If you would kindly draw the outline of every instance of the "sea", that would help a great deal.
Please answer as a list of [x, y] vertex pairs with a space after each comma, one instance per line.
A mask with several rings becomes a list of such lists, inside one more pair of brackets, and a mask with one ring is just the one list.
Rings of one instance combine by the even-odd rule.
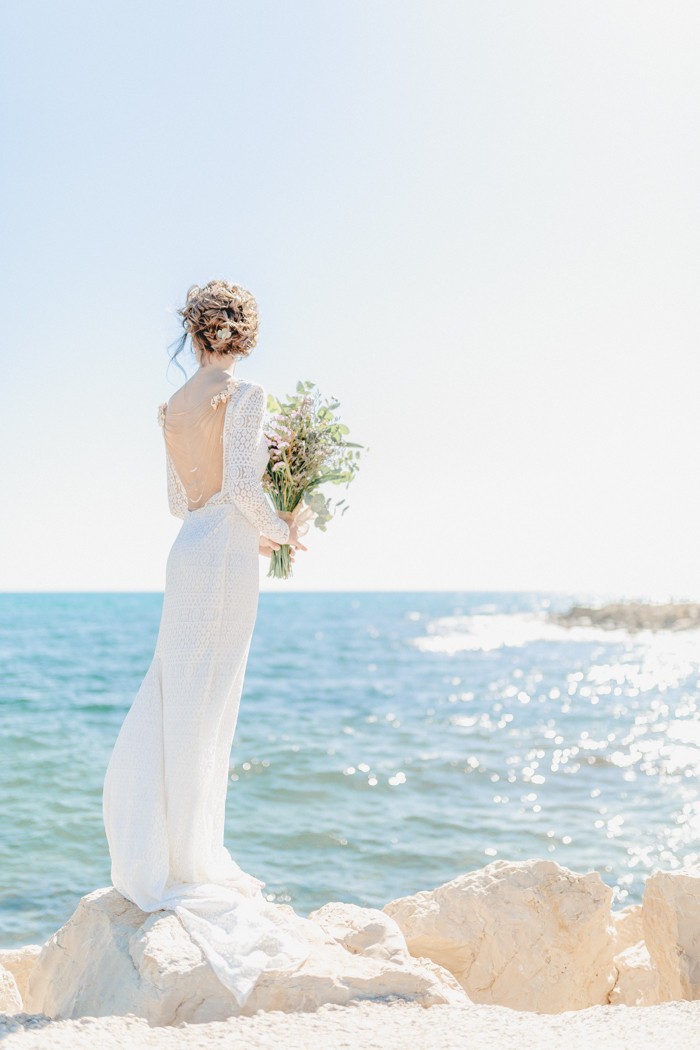
[[[231, 759], [225, 843], [241, 867], [264, 881], [267, 899], [292, 905], [303, 916], [332, 899], [380, 908], [390, 900], [426, 890], [498, 860], [549, 859], [577, 872], [597, 871], [612, 891], [614, 908], [641, 901], [646, 877], [655, 869], [672, 870], [700, 863], [700, 631], [641, 633], [557, 625], [550, 617], [586, 597], [538, 592], [261, 592]], [[119, 728], [152, 658], [163, 599], [157, 593], [0, 594], [0, 948], [43, 942], [70, 917], [82, 895], [110, 884], [110, 865], [101, 812], [102, 780]]]

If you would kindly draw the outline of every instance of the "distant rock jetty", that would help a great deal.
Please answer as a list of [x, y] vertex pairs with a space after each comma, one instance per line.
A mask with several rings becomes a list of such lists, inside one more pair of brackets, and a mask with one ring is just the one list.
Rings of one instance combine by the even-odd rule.
[[609, 604], [599, 607], [591, 607], [575, 605], [567, 612], [550, 614], [550, 620], [566, 627], [592, 626], [610, 630], [622, 628], [631, 632], [646, 630], [657, 631], [662, 630], [681, 631], [700, 627], [700, 603], [649, 604], [645, 603], [630, 602]]

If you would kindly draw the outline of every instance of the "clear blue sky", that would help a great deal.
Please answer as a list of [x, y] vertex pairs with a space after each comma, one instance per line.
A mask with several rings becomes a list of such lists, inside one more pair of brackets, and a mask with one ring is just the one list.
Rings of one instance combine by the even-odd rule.
[[41, 2], [25, 0], [6, 9], [1, 52], [4, 110], [2, 427], [3, 451], [2, 589], [160, 589], [177, 522], [166, 511], [163, 443], [155, 409], [182, 380], [167, 364], [166, 345], [178, 334], [175, 312], [190, 284], [224, 276], [254, 291], [262, 317], [260, 344], [238, 372], [281, 394], [306, 377], [340, 399], [353, 438], [369, 447], [362, 470], [348, 492], [350, 511], [312, 538], [294, 573], [299, 588], [522, 588], [700, 595], [698, 464], [700, 149], [698, 143], [700, 11], [696, 2], [365, 0], [352, 2]]

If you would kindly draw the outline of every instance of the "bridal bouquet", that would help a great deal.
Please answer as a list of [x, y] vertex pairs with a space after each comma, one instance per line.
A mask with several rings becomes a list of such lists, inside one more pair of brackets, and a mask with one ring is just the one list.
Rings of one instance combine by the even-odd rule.
[[[360, 445], [346, 440], [349, 428], [340, 422], [335, 413], [340, 404], [337, 400], [322, 398], [314, 383], [298, 381], [296, 395], [283, 402], [268, 394], [267, 399], [268, 420], [264, 429], [271, 453], [262, 482], [276, 509], [285, 520], [298, 522], [300, 537], [308, 530], [310, 522], [323, 531], [338, 509], [344, 514], [348, 507], [344, 498], [334, 503], [318, 489], [326, 483], [349, 485], [359, 467]], [[279, 550], [273, 550], [268, 576], [285, 579], [292, 575], [289, 545], [282, 545]]]

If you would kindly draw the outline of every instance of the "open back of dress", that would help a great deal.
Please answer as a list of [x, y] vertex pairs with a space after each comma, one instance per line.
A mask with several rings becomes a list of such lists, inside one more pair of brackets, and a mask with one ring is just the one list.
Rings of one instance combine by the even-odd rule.
[[208, 392], [200, 396], [190, 405], [176, 412], [168, 404], [164, 414], [164, 434], [166, 446], [175, 471], [184, 487], [189, 511], [199, 509], [205, 505], [210, 498], [221, 491], [223, 482], [223, 443], [226, 403], [231, 391], [227, 389], [213, 396]]

